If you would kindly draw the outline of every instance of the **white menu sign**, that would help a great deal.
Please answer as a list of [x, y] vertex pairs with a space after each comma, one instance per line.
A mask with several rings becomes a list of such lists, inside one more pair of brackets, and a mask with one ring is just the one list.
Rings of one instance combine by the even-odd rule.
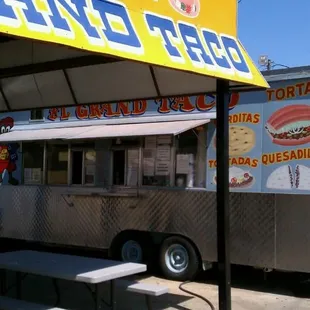
[[165, 176], [169, 175], [170, 169], [170, 161], [158, 161], [157, 159], [155, 169], [155, 174], [158, 176]]
[[189, 158], [188, 154], [178, 154], [177, 156], [176, 169], [176, 173], [179, 174], [188, 174], [189, 172]]
[[157, 140], [156, 136], [148, 136], [146, 137], [145, 138], [145, 146], [143, 146], [147, 149], [155, 149], [156, 147]]
[[169, 145], [162, 145], [157, 147], [157, 151], [156, 158], [161, 161], [170, 161], [171, 157], [170, 159], [170, 150], [171, 150]]

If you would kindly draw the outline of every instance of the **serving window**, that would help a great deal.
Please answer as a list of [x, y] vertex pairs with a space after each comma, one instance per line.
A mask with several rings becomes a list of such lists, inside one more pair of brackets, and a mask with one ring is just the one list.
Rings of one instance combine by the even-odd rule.
[[134, 187], [140, 185], [140, 154], [141, 138], [119, 138], [112, 141], [112, 185], [117, 186], [125, 186]]
[[43, 184], [44, 180], [43, 181], [44, 171], [44, 142], [30, 142], [26, 143], [23, 143], [22, 147], [23, 157], [23, 169], [22, 178], [24, 184]]
[[78, 148], [72, 145], [71, 152], [71, 177], [70, 184], [75, 185], [95, 185], [96, 160], [96, 152], [94, 148], [81, 148], [83, 147]]
[[82, 185], [95, 186], [96, 180], [96, 170], [97, 156], [94, 142], [88, 143], [78, 142], [80, 143], [65, 143], [56, 141], [58, 142], [22, 142], [23, 163], [22, 176], [23, 184], [28, 185], [37, 185], [41, 184], [56, 185]]
[[149, 136], [144, 138], [143, 155], [143, 181], [142, 185], [151, 186], [170, 186], [172, 179], [173, 155], [173, 138], [170, 134], [166, 136]]
[[122, 137], [114, 139], [103, 139], [65, 142], [61, 141], [41, 142], [26, 142], [22, 144], [23, 156], [23, 184], [69, 185], [74, 186], [97, 186], [101, 187], [120, 186], [126, 186], [130, 187], [143, 186], [198, 188], [205, 187], [206, 179], [206, 126], [201, 126], [176, 135], [163, 135], [139, 137]]
[[47, 184], [52, 185], [63, 185], [68, 184], [68, 169], [69, 153], [68, 144], [64, 144], [60, 143], [59, 144], [53, 143], [49, 143], [47, 146]]
[[175, 186], [180, 187], [190, 187], [188, 188], [197, 187], [205, 187], [206, 173], [206, 130], [205, 126], [202, 126], [182, 133], [176, 137], [176, 149], [175, 172]]

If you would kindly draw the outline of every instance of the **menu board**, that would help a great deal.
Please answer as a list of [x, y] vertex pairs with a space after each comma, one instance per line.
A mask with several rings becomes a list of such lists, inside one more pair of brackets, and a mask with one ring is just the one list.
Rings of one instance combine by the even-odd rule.
[[158, 136], [157, 137], [157, 143], [158, 145], [165, 144], [171, 144], [172, 142], [172, 136], [170, 135], [160, 135]]
[[268, 103], [264, 107], [263, 149], [262, 160], [262, 191], [272, 193], [285, 193], [310, 194], [310, 100], [294, 100]]
[[144, 144], [145, 149], [156, 149], [157, 141], [157, 137], [155, 136], [148, 136], [146, 137], [145, 138], [145, 146]]
[[158, 160], [156, 161], [155, 170], [155, 175], [160, 176], [168, 176], [170, 172], [170, 162], [168, 161], [162, 161]]
[[155, 172], [155, 151], [152, 149], [144, 149], [143, 152], [143, 175], [149, 177], [150, 177], [154, 176]]
[[171, 140], [171, 136], [158, 136], [157, 139], [156, 157], [155, 170], [155, 175], [158, 176], [168, 176], [170, 173], [171, 150], [171, 145], [170, 147]]
[[170, 162], [171, 158], [171, 149], [170, 145], [159, 145], [161, 146], [157, 146], [156, 153], [156, 159], [159, 161], [166, 161]]
[[188, 174], [190, 169], [190, 158], [188, 154], [177, 154], [176, 159], [176, 174]]
[[139, 150], [137, 149], [130, 149], [128, 150], [127, 165], [127, 185], [130, 186], [136, 186], [138, 185], [139, 165]]
[[[229, 119], [229, 187], [231, 191], [242, 192], [261, 192], [261, 167], [263, 116], [262, 114], [263, 104], [246, 104], [237, 106], [230, 112]], [[216, 134], [215, 123], [211, 123], [208, 130], [207, 151], [207, 190], [216, 191], [217, 180], [216, 171]]]
[[165, 186], [169, 185], [170, 180], [171, 166], [171, 150], [172, 136], [153, 136], [151, 137], [145, 137], [145, 140], [143, 154], [143, 185], [148, 185]]

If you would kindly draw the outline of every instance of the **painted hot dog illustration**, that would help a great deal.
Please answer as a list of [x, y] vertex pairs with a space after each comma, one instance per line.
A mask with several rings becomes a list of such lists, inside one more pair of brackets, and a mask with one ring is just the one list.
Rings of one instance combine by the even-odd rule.
[[200, 7], [200, 0], [169, 0], [169, 1], [171, 5], [176, 11], [185, 16], [190, 17], [197, 17], [199, 13]]
[[305, 144], [310, 142], [310, 106], [308, 105], [298, 104], [300, 105], [292, 105], [284, 107], [274, 112], [267, 121], [265, 127], [271, 138], [273, 143], [276, 144], [286, 146], [292, 146]]

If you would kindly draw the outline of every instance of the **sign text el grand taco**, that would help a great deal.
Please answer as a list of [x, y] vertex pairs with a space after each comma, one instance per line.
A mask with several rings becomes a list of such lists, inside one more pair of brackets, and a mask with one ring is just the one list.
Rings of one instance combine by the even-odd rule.
[[[14, 29], [20, 29], [20, 34], [30, 38], [34, 32], [39, 40], [41, 35], [43, 39], [53, 36], [57, 42], [89, 50], [106, 52], [110, 54], [121, 55], [127, 54], [128, 58], [146, 60], [146, 34], [150, 37], [157, 40], [158, 44], [164, 49], [166, 55], [167, 63], [184, 64], [185, 70], [189, 61], [193, 67], [216, 73], [220, 72], [228, 77], [233, 76], [245, 79], [252, 79], [252, 72], [243, 54], [242, 48], [236, 38], [223, 34], [219, 34], [209, 29], [199, 28], [194, 25], [181, 21], [174, 22], [171, 18], [148, 11], [138, 12], [128, 9], [121, 1], [75, 0], [68, 1], [64, 0], [24, 0], [12, 1], [0, 0], [0, 28], [2, 32], [14, 33]], [[165, 65], [165, 59], [162, 59], [161, 63]], [[142, 13], [143, 19], [138, 18]], [[83, 42], [87, 42], [82, 47]], [[80, 37], [81, 33], [84, 38]]]

